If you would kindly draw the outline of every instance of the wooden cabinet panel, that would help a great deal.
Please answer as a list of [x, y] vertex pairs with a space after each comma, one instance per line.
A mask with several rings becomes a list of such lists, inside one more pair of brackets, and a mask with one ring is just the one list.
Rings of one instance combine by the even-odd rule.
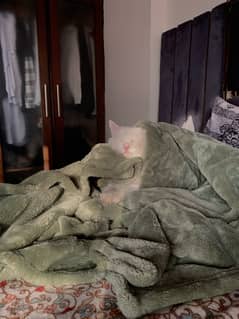
[[[57, 168], [84, 157], [95, 143], [104, 141], [104, 66], [103, 33], [103, 0], [10, 0], [0, 2], [0, 24], [4, 23], [2, 18], [9, 12], [16, 22], [15, 31], [17, 40], [12, 42], [15, 46], [16, 59], [19, 63], [19, 69], [23, 102], [17, 110], [21, 114], [25, 129], [26, 141], [22, 138], [20, 145], [12, 145], [11, 140], [7, 138], [7, 121], [0, 121], [1, 133], [2, 165], [1, 174], [6, 182], [18, 182], [38, 170], [45, 169]], [[40, 103], [29, 111], [26, 106], [27, 82], [33, 80], [35, 86], [31, 93], [38, 93]], [[10, 100], [10, 95], [6, 89], [7, 83], [6, 78], [0, 79], [0, 116], [7, 108], [3, 105], [3, 99]], [[4, 41], [0, 39], [0, 73], [4, 74], [4, 48], [2, 48]], [[30, 157], [31, 153], [37, 152], [38, 158], [31, 161]], [[12, 131], [21, 128], [21, 123], [15, 126], [11, 122]], [[37, 78], [30, 78], [38, 67]], [[32, 43], [30, 43], [28, 32], [33, 37]], [[28, 74], [26, 69], [31, 61], [30, 68]], [[18, 45], [23, 48], [21, 55]], [[34, 54], [28, 56], [28, 50]], [[23, 36], [19, 38], [21, 31]], [[38, 81], [38, 92], [36, 87]], [[35, 29], [30, 27], [35, 25]]]

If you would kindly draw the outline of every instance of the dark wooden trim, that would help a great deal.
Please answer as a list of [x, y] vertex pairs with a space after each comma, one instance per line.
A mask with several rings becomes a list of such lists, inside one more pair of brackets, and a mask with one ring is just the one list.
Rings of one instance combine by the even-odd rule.
[[[47, 19], [46, 14], [46, 1], [38, 0], [36, 2], [37, 31], [38, 41], [39, 64], [40, 72], [41, 98], [42, 120], [42, 124], [43, 144], [43, 149], [44, 169], [51, 169], [53, 164], [52, 136], [52, 116], [50, 98], [50, 90], [49, 71], [49, 67], [47, 39], [47, 34], [46, 23]], [[46, 85], [48, 94], [47, 98], [48, 102], [48, 117], [46, 113], [46, 108], [44, 90], [44, 85]]]
[[[61, 72], [60, 49], [60, 41], [59, 18], [59, 1], [55, 0], [49, 0], [48, 3], [48, 19], [49, 23], [48, 27], [50, 31], [49, 42], [48, 44], [50, 49], [49, 62], [51, 67], [50, 68], [51, 98], [53, 117], [53, 156], [53, 167], [58, 168], [64, 165], [64, 123], [62, 103], [61, 94]], [[60, 93], [60, 117], [58, 113], [57, 99], [57, 85], [59, 85]]]
[[0, 182], [4, 182], [4, 173], [3, 158], [2, 147], [0, 143]]

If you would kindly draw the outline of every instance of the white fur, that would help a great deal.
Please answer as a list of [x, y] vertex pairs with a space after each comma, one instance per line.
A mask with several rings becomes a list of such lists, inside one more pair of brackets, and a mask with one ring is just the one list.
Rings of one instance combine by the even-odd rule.
[[183, 123], [182, 128], [189, 130], [193, 132], [195, 132], [195, 129], [193, 119], [191, 115], [189, 115], [186, 121]]
[[[132, 127], [120, 126], [113, 122], [114, 121], [109, 121], [109, 124], [112, 136], [108, 141], [111, 147], [116, 151], [122, 154], [128, 158], [136, 157], [140, 157], [144, 158], [146, 145], [146, 131], [142, 128], [136, 127]], [[126, 185], [116, 185], [111, 183], [106, 186], [102, 191], [100, 197], [101, 201], [105, 204], [116, 203], [120, 202], [128, 193], [138, 190], [140, 186], [140, 177], [137, 177], [132, 180], [132, 182]]]
[[137, 127], [118, 126], [117, 124], [110, 120], [109, 124], [111, 131], [112, 136], [108, 141], [111, 146], [114, 150], [119, 152], [128, 158], [137, 157], [141, 157], [143, 158], [145, 154], [146, 134], [145, 130], [143, 128]]

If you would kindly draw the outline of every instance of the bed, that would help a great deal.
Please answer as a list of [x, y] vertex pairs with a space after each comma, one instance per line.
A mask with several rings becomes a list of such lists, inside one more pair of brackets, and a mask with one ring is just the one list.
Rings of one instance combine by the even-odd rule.
[[[116, 304], [116, 300], [111, 288], [110, 284], [104, 281], [91, 285], [76, 285], [68, 287], [54, 288], [46, 288], [42, 286], [35, 286], [21, 280], [14, 280], [10, 282], [1, 281], [0, 288], [0, 312], [1, 318], [9, 318], [13, 319], [28, 318], [55, 318], [64, 319], [68, 318], [99, 319], [121, 319], [125, 318], [121, 313]], [[238, 317], [239, 295], [239, 290], [228, 294], [203, 300], [198, 300], [185, 304], [177, 305], [164, 309], [157, 314], [144, 316], [145, 319], [184, 319], [199, 318], [197, 319], [212, 318], [218, 318], [225, 319]]]
[[[222, 136], [228, 138], [228, 134], [217, 130], [212, 122], [213, 107], [222, 105], [228, 107], [228, 103], [220, 98], [227, 87], [227, 69], [225, 64], [227, 31], [228, 2], [198, 17], [164, 33], [162, 37], [160, 97], [159, 102], [159, 121], [172, 123], [206, 133], [223, 141]], [[74, 318], [102, 319], [125, 318], [117, 306], [117, 299], [111, 285], [107, 280], [103, 279], [90, 284], [81, 284], [49, 286], [42, 284], [33, 284], [22, 279], [0, 280], [0, 318], [55, 318], [59, 319]], [[164, 308], [155, 314], [144, 315], [145, 319], [186, 319], [196, 318], [200, 319], [219, 318], [239, 318], [239, 289], [219, 296], [203, 299], [199, 299], [186, 303], [182, 303]]]

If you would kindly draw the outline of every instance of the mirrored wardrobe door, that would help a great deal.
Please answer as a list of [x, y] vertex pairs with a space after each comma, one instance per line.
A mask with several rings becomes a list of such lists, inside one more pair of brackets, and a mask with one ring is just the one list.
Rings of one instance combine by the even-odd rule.
[[[52, 2], [51, 10], [54, 11], [54, 6], [56, 9], [56, 15], [51, 24], [52, 29], [51, 36], [52, 34], [51, 42], [54, 48], [51, 52], [55, 52], [52, 61], [58, 61], [59, 69], [53, 71], [55, 109], [54, 107], [56, 125], [62, 126], [62, 140], [58, 137], [58, 151], [61, 150], [63, 155], [58, 157], [63, 161], [61, 164], [65, 164], [82, 159], [99, 140], [97, 118], [99, 114], [96, 78], [96, 57], [97, 53], [96, 48], [95, 34], [96, 26], [96, 1], [92, 0], [56, 0]], [[55, 7], [52, 3], [55, 2]]]
[[36, 11], [36, 1], [28, 0], [4, 0], [0, 2], [0, 127], [3, 173], [5, 182], [19, 182], [19, 181], [44, 167], [43, 152], [43, 130], [41, 106], [41, 98], [39, 66], [37, 30]]

